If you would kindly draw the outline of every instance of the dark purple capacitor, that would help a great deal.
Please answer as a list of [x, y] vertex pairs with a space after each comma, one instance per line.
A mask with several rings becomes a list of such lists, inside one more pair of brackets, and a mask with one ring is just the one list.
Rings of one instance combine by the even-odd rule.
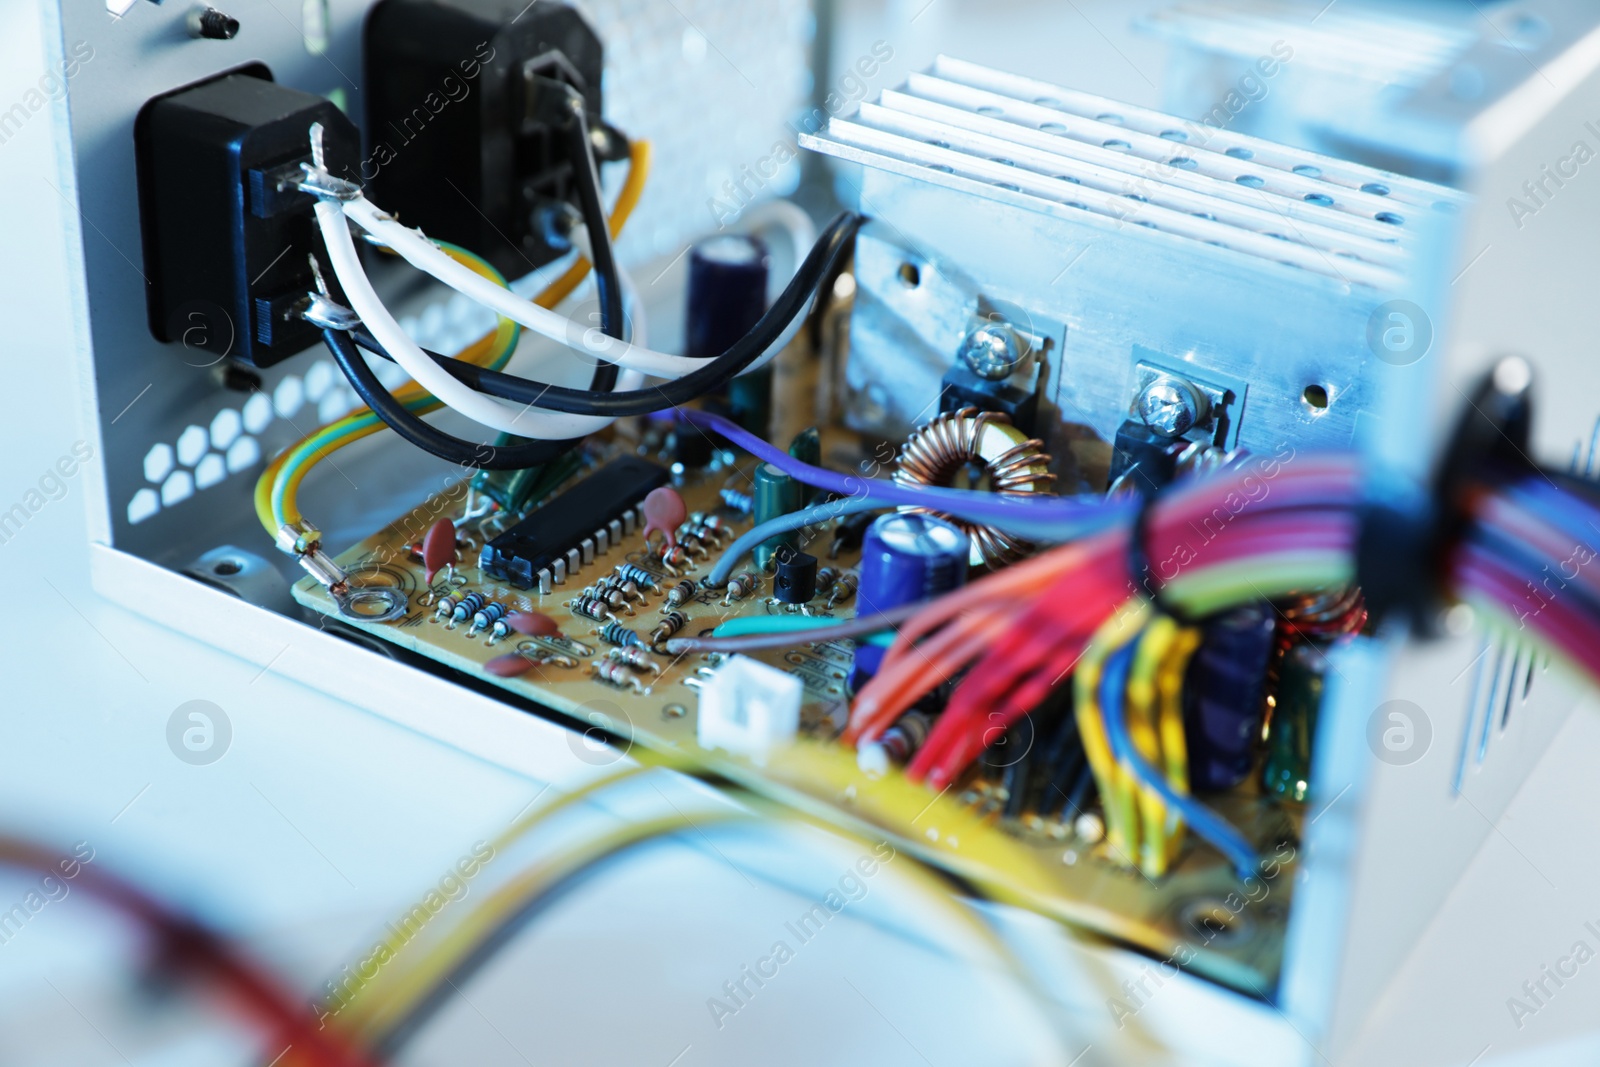
[[1185, 729], [1191, 788], [1198, 793], [1233, 788], [1248, 776], [1254, 763], [1265, 710], [1266, 682], [1276, 634], [1275, 615], [1267, 605], [1233, 611], [1205, 626], [1202, 641], [1188, 666], [1184, 690]]
[[700, 241], [690, 251], [685, 328], [685, 355], [702, 359], [719, 356], [750, 331], [766, 310], [770, 258], [765, 243], [757, 238], [745, 235], [723, 234]]

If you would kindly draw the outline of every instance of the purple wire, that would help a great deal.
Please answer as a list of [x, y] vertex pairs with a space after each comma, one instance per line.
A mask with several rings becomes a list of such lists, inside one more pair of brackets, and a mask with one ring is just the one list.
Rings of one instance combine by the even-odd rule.
[[724, 417], [697, 409], [677, 408], [678, 417], [686, 423], [720, 435], [757, 458], [775, 466], [802, 483], [843, 496], [869, 498], [890, 506], [930, 507], [974, 523], [996, 526], [1015, 534], [1040, 541], [1065, 541], [1130, 520], [1137, 501], [1101, 497], [1003, 496], [989, 492], [933, 487], [908, 487], [886, 480], [836, 472], [804, 463]]

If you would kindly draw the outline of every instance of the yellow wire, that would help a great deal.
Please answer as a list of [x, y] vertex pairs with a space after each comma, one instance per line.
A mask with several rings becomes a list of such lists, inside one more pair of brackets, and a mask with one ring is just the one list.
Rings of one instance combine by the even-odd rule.
[[[254, 499], [258, 519], [270, 537], [276, 538], [278, 526], [273, 517], [272, 500], [275, 483], [288, 457], [311, 437], [337, 427], [345, 427], [338, 435], [294, 472], [282, 495], [284, 515], [292, 523], [300, 520], [297, 504], [297, 491], [300, 483], [314, 466], [338, 449], [387, 428], [382, 422], [350, 431], [346, 425], [369, 412], [364, 406], [353, 410], [343, 418], [297, 441], [281, 452], [268, 464], [257, 483]], [[613, 238], [619, 236], [638, 203], [649, 175], [652, 158], [651, 142], [640, 140], [632, 143], [628, 172], [606, 225]], [[591, 269], [589, 261], [580, 256], [561, 276], [534, 298], [534, 303], [548, 310], [554, 308], [578, 287]], [[502, 324], [467, 347], [456, 357], [479, 365], [491, 358], [500, 343]], [[393, 395], [403, 402], [427, 395], [414, 381], [397, 390]], [[445, 251], [461, 262], [487, 277], [491, 277], [472, 257], [459, 255], [446, 246]]]
[[1139, 836], [1138, 817], [1131, 770], [1116, 761], [1109, 741], [1103, 716], [1114, 709], [1101, 709], [1098, 690], [1105, 661], [1113, 653], [1138, 636], [1149, 613], [1147, 603], [1141, 599], [1128, 602], [1101, 625], [1089, 642], [1073, 673], [1075, 715], [1089, 765], [1099, 787], [1106, 816], [1107, 841], [1117, 860], [1130, 865], [1137, 862]]
[[[1130, 742], [1152, 768], [1164, 767], [1155, 706], [1158, 694], [1156, 675], [1177, 635], [1178, 626], [1169, 616], [1159, 615], [1147, 625], [1134, 653], [1125, 693], [1125, 717]], [[1140, 865], [1147, 877], [1156, 878], [1164, 875], [1170, 854], [1167, 827], [1171, 819], [1164, 798], [1152, 788], [1142, 784], [1137, 787], [1141, 833], [1138, 856]], [[1104, 714], [1124, 714], [1124, 709], [1106, 708]]]
[[[1158, 716], [1163, 768], [1168, 780], [1176, 792], [1187, 795], [1189, 791], [1189, 776], [1182, 700], [1184, 681], [1189, 663], [1201, 643], [1202, 634], [1199, 628], [1181, 629], [1170, 646], [1157, 672]], [[1174, 859], [1182, 840], [1183, 821], [1177, 813], [1169, 811], [1169, 821], [1166, 828], [1168, 842], [1167, 863]]]

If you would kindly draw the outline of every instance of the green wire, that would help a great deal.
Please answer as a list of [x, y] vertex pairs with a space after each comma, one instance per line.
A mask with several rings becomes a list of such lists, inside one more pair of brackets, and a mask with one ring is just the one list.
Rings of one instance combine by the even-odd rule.
[[[755, 616], [736, 618], [721, 624], [712, 631], [713, 637], [726, 637], [791, 633], [802, 634], [806, 631], [830, 627], [838, 624], [840, 620], [836, 618], [798, 615], [776, 615], [772, 616]], [[879, 644], [879, 638], [887, 636], [892, 640], [892, 635], [877, 634], [865, 639], [870, 643]]]

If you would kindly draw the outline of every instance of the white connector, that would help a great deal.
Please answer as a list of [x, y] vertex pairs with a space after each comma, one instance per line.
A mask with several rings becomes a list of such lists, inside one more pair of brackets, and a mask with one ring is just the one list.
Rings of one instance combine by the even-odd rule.
[[744, 755], [762, 764], [773, 747], [791, 742], [798, 733], [803, 683], [794, 675], [742, 655], [732, 657], [701, 684], [696, 738], [702, 748], [718, 748]]

